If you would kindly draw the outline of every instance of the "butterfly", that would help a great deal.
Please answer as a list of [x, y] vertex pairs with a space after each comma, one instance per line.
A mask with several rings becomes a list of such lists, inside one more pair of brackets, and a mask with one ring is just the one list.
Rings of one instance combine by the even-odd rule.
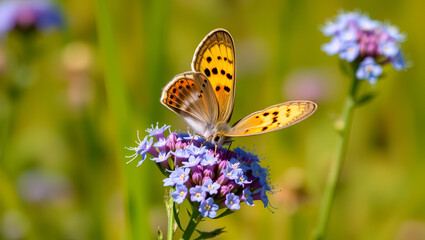
[[224, 29], [215, 29], [204, 38], [195, 51], [192, 63], [192, 70], [175, 76], [163, 89], [160, 101], [165, 106], [182, 117], [198, 134], [205, 137], [218, 146], [231, 142], [231, 138], [256, 135], [278, 130], [292, 125], [303, 120], [313, 114], [317, 108], [317, 104], [311, 101], [303, 100], [291, 101], [271, 106], [263, 110], [255, 112], [240, 120], [231, 127], [229, 123], [233, 110], [235, 98], [235, 50], [233, 40], [229, 32]]

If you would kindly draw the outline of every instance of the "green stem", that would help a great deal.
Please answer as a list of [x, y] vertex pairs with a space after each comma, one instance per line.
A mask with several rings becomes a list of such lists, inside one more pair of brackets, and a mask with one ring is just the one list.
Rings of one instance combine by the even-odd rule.
[[117, 44], [115, 40], [116, 33], [112, 28], [114, 20], [110, 12], [113, 0], [96, 0], [96, 10], [98, 37], [102, 54], [102, 59], [105, 66], [105, 86], [108, 106], [110, 110], [110, 114], [113, 122], [116, 146], [115, 153], [116, 166], [120, 177], [117, 178], [123, 190], [124, 224], [125, 228], [121, 234], [121, 239], [151, 239], [148, 216], [149, 216], [148, 199], [143, 193], [148, 192], [148, 181], [144, 177], [149, 177], [143, 172], [146, 170], [126, 166], [123, 156], [129, 154], [125, 150], [124, 146], [129, 146], [131, 137], [129, 119], [133, 116], [129, 116], [128, 106], [124, 79], [119, 62]]
[[359, 80], [354, 77], [352, 84], [351, 89], [345, 100], [345, 101], [341, 117], [338, 121], [336, 125], [340, 126], [339, 131], [340, 134], [338, 142], [338, 151], [336, 157], [332, 163], [327, 183], [320, 210], [318, 223], [315, 235], [315, 239], [318, 240], [324, 239], [335, 194], [335, 192], [340, 174], [342, 169], [343, 164], [343, 160], [346, 154], [348, 146], [351, 124], [355, 106], [356, 106], [356, 94], [358, 86]]
[[174, 232], [174, 228], [173, 228], [175, 220], [174, 211], [174, 200], [172, 196], [171, 195], [174, 190], [174, 188], [170, 188], [169, 191], [169, 192], [166, 196], [166, 201], [165, 201], [167, 212], [168, 218], [168, 222], [167, 239], [169, 240], [173, 240]]
[[192, 214], [191, 218], [185, 231], [181, 238], [181, 240], [189, 240], [197, 226], [201, 220], [202, 218], [198, 209], [194, 207], [193, 206]]

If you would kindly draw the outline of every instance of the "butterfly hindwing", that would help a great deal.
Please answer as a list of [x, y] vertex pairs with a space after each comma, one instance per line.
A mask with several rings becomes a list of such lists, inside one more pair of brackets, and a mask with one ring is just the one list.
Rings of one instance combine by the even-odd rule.
[[192, 127], [199, 132], [203, 132], [207, 125], [210, 125], [216, 122], [218, 113], [218, 104], [211, 85], [208, 79], [202, 73], [196, 72], [188, 72], [175, 76], [173, 80], [172, 79], [163, 90], [161, 98], [161, 103], [184, 118], [188, 123]]
[[301, 121], [311, 115], [316, 110], [317, 106], [314, 102], [303, 100], [298, 101], [292, 101], [279, 104], [272, 106], [260, 111], [253, 113], [236, 123], [229, 132], [223, 134], [226, 136], [233, 137], [255, 135], [277, 130], [290, 126]]
[[205, 37], [196, 50], [193, 58], [192, 67], [193, 71], [202, 72], [210, 81], [218, 102], [219, 111], [218, 122], [228, 122], [232, 114], [235, 94], [235, 54], [233, 41], [229, 32], [223, 29], [215, 29]]

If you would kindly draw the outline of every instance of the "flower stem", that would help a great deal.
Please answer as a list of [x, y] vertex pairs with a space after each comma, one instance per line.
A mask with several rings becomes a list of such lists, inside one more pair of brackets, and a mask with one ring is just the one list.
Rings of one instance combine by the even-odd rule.
[[172, 196], [171, 195], [174, 190], [174, 188], [170, 188], [168, 194], [166, 194], [165, 204], [166, 206], [168, 218], [168, 222], [167, 237], [168, 240], [173, 240], [174, 233], [174, 229], [173, 228], [175, 219], [174, 218], [174, 200]]
[[346, 154], [348, 146], [351, 124], [355, 106], [356, 106], [356, 94], [359, 82], [360, 82], [355, 76], [353, 78], [351, 89], [345, 100], [343, 110], [340, 118], [336, 124], [336, 127], [339, 131], [340, 135], [338, 141], [338, 149], [337, 156], [331, 164], [328, 180], [322, 202], [319, 215], [319, 219], [315, 235], [315, 239], [318, 240], [324, 239], [335, 194], [335, 192], [340, 174], [342, 169], [343, 164], [343, 160]]
[[189, 240], [191, 237], [194, 231], [201, 220], [202, 218], [200, 215], [200, 213], [197, 208], [193, 207], [192, 214], [192, 215], [184, 233], [181, 238], [183, 240]]

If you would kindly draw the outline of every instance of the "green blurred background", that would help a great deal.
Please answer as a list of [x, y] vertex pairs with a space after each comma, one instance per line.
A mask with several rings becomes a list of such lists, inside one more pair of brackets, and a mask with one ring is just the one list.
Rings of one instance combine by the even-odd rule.
[[160, 1], [64, 0], [59, 2], [67, 23], [65, 29], [35, 36], [29, 44], [13, 32], [3, 40], [0, 50], [0, 239], [153, 239], [159, 226], [165, 235], [167, 219], [163, 201], [162, 176], [150, 160], [136, 168], [136, 161], [126, 165], [124, 156], [133, 154], [123, 147], [133, 147], [137, 129], [142, 132], [153, 123], [172, 124], [172, 130], [186, 130], [187, 126], [181, 118], [161, 105], [159, 101], [162, 87], [177, 74], [189, 70], [194, 50], [206, 34], [219, 27], [229, 30], [234, 39], [236, 48], [237, 84], [235, 106], [232, 123], [250, 113], [280, 102], [299, 99], [315, 100], [320, 107], [312, 117], [288, 129], [264, 135], [237, 139], [233, 146], [245, 146], [263, 156], [262, 165], [269, 166], [276, 194], [270, 196], [274, 214], [257, 202], [255, 207], [244, 206], [233, 215], [217, 220], [208, 219], [198, 227], [206, 232], [225, 225], [227, 232], [216, 239], [309, 239], [313, 234], [330, 162], [336, 151], [337, 134], [333, 129], [333, 121], [341, 110], [344, 97], [348, 90], [349, 79], [340, 72], [337, 57], [329, 57], [319, 49], [322, 44], [329, 41], [319, 30], [319, 26], [343, 9], [367, 11], [371, 18], [396, 24], [408, 37], [402, 48], [412, 66], [406, 71], [396, 72], [390, 66], [384, 67], [385, 77], [371, 90], [377, 92], [378, 97], [355, 112], [350, 144], [329, 225], [328, 239], [425, 239], [425, 147], [425, 100], [423, 93], [425, 86], [424, 56], [425, 52], [425, 1], [314, 1], [192, 0]]

